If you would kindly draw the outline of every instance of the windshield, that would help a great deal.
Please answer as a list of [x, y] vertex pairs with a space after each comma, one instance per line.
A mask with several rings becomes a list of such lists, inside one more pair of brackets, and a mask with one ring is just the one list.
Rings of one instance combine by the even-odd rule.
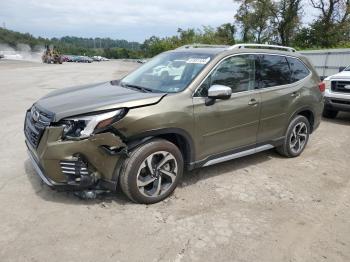
[[144, 91], [155, 92], [175, 93], [184, 90], [207, 64], [208, 64], [212, 57], [212, 54], [205, 54], [186, 52], [168, 52], [159, 55], [154, 58], [153, 59], [124, 78], [121, 83], [122, 86], [137, 88]]
[[343, 70], [345, 71], [350, 71], [350, 66], [348, 66], [348, 67]]

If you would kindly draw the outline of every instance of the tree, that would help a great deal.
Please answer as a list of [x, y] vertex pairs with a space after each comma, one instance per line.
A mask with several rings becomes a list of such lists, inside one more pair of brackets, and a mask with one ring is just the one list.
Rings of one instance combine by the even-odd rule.
[[350, 0], [310, 0], [313, 7], [319, 11], [320, 13], [317, 19], [311, 25], [310, 37], [315, 40], [314, 44], [324, 47], [330, 47], [335, 46], [341, 42], [345, 41], [349, 41], [350, 14]]
[[251, 34], [251, 30], [252, 26], [250, 22], [251, 18], [251, 17], [250, 13], [252, 8], [251, 6], [252, 0], [245, 0], [243, 1], [235, 0], [235, 2], [241, 2], [241, 4], [235, 16], [235, 19], [241, 29], [242, 39], [243, 42], [249, 42], [253, 41], [253, 37]]
[[235, 30], [236, 32], [235, 27], [233, 24], [227, 23], [217, 27], [215, 37], [223, 44], [227, 44], [231, 45], [235, 44], [235, 38], [234, 40]]
[[286, 46], [290, 45], [292, 41], [296, 34], [297, 30], [301, 23], [300, 16], [302, 12], [302, 0], [282, 0], [275, 3], [275, 8], [271, 8], [274, 18], [273, 24], [275, 28], [277, 35], [277, 41], [278, 43]]
[[236, 20], [242, 29], [242, 37], [244, 42], [252, 42], [263, 43], [271, 40], [273, 33], [272, 20], [273, 22], [273, 10], [275, 6], [272, 0], [247, 0], [241, 1], [235, 0], [238, 2], [242, 2], [235, 17]]
[[227, 23], [215, 28], [208, 26], [204, 26], [200, 29], [189, 28], [185, 30], [180, 28], [177, 31], [178, 35], [170, 37], [161, 38], [153, 36], [150, 38], [145, 40], [141, 48], [143, 52], [146, 57], [152, 57], [162, 52], [169, 50], [174, 49], [180, 46], [191, 44], [220, 44], [233, 45], [235, 42], [234, 33], [235, 35], [235, 25]]

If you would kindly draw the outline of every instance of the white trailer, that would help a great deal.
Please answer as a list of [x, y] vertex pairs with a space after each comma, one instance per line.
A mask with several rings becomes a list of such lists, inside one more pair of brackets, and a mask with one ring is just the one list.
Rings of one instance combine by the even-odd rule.
[[350, 65], [350, 48], [348, 49], [330, 49], [320, 50], [300, 51], [300, 53], [307, 57], [311, 62], [322, 79], [327, 77], [338, 73], [342, 69]]

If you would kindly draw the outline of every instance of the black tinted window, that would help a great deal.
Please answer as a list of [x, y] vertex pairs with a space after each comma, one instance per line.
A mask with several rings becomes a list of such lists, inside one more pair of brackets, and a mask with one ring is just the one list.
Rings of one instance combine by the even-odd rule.
[[255, 76], [256, 72], [255, 67], [255, 62], [256, 60], [254, 55], [241, 55], [228, 58], [221, 62], [214, 71], [210, 74], [206, 80], [202, 85], [197, 93], [198, 96], [207, 96], [209, 87], [213, 85], [224, 85], [232, 88], [232, 93], [234, 93], [251, 90], [255, 88]]
[[289, 63], [292, 73], [292, 82], [296, 82], [304, 78], [308, 75], [309, 75], [309, 70], [300, 60], [293, 58], [288, 57], [287, 59]]
[[262, 88], [264, 88], [282, 85], [289, 84], [290, 82], [291, 74], [289, 66], [286, 57], [275, 55], [263, 55], [260, 60], [260, 77]]

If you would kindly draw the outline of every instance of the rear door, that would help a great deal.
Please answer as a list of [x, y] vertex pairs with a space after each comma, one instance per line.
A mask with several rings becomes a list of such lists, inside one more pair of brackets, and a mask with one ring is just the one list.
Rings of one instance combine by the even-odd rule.
[[259, 63], [259, 83], [261, 98], [261, 112], [259, 129], [257, 141], [258, 143], [271, 142], [283, 136], [289, 119], [289, 113], [290, 109], [300, 96], [300, 90], [301, 86], [297, 84], [291, 84], [292, 80], [292, 72], [286, 56], [276, 55], [265, 54], [260, 56]]
[[[203, 159], [208, 156], [220, 153], [245, 146], [250, 146], [255, 147], [259, 122], [260, 101], [259, 90], [257, 89], [256, 74], [256, 55], [236, 55], [225, 59], [212, 71], [196, 92], [193, 98], [197, 147], [198, 159]], [[226, 100], [216, 100], [213, 105], [207, 106], [205, 103], [209, 87], [216, 84], [232, 87], [232, 95], [230, 99]]]

